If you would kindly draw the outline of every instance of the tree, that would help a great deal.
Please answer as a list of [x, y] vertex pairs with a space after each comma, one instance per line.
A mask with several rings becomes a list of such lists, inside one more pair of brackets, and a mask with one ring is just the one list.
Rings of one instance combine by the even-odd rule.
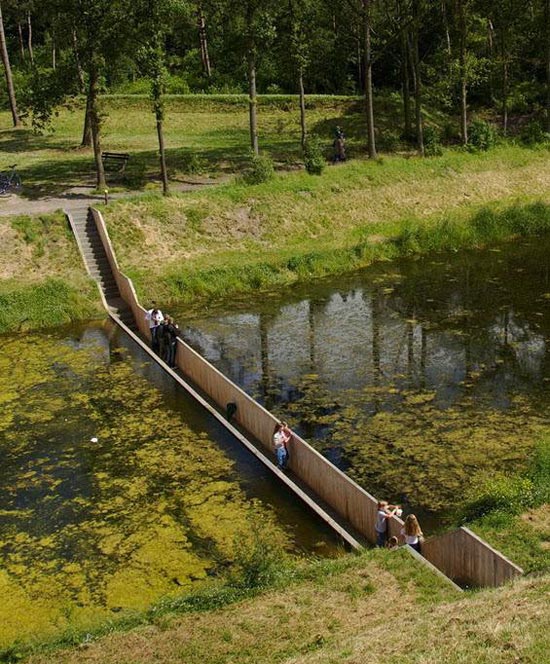
[[371, 13], [373, 0], [361, 0], [362, 4], [363, 29], [364, 47], [364, 80], [365, 106], [367, 126], [367, 143], [369, 158], [373, 159], [377, 157], [375, 133], [373, 99], [372, 70], [372, 54], [371, 41], [372, 19]]
[[305, 148], [307, 137], [306, 112], [304, 80], [304, 74], [309, 62], [309, 52], [311, 37], [307, 26], [315, 26], [311, 4], [308, 0], [289, 0], [290, 44], [290, 49], [291, 55], [296, 67], [298, 83], [300, 112], [301, 144], [303, 150]]
[[14, 86], [11, 67], [7, 48], [2, 9], [2, 5], [0, 2], [0, 48], [2, 60], [4, 68], [6, 82], [9, 102], [12, 116], [13, 127], [19, 127], [21, 123], [18, 113]]

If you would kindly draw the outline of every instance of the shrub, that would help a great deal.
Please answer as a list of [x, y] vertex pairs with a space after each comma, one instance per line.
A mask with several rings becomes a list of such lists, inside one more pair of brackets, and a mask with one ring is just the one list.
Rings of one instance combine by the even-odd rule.
[[536, 500], [535, 487], [531, 479], [523, 477], [510, 477], [503, 475], [496, 475], [486, 479], [473, 489], [463, 508], [463, 521], [470, 521], [495, 512], [500, 512], [508, 514], [519, 514], [522, 510], [532, 507]]
[[377, 141], [379, 149], [386, 152], [391, 152], [395, 151], [399, 148], [400, 144], [399, 136], [395, 133], [391, 131], [383, 131], [379, 136]]
[[307, 139], [303, 152], [305, 168], [308, 173], [314, 175], [320, 175], [323, 171], [326, 165], [321, 142], [318, 136], [312, 136]]
[[485, 121], [477, 119], [470, 124], [468, 131], [468, 148], [473, 151], [487, 151], [495, 146], [497, 138], [497, 134], [493, 125]]
[[284, 572], [284, 566], [289, 561], [284, 549], [284, 538], [276, 537], [268, 522], [265, 533], [261, 524], [252, 522], [251, 527], [251, 532], [246, 534], [242, 533], [237, 534], [233, 543], [234, 550], [232, 568], [229, 578], [230, 585], [238, 588], [251, 589], [266, 587], [273, 584], [279, 575]]
[[550, 134], [544, 130], [540, 122], [536, 120], [534, 120], [525, 125], [520, 134], [520, 139], [523, 144], [531, 146], [550, 142]]
[[268, 181], [274, 177], [274, 164], [272, 159], [267, 155], [258, 155], [253, 153], [251, 156], [251, 160], [250, 167], [247, 173], [245, 174], [244, 179], [247, 184], [259, 184]]
[[442, 153], [442, 149], [440, 141], [440, 135], [436, 128], [432, 126], [426, 126], [424, 129], [424, 147], [426, 156], [440, 156]]

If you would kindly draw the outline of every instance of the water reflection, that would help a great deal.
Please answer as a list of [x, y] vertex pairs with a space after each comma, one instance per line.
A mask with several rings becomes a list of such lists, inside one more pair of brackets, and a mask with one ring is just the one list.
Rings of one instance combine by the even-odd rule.
[[[547, 411], [546, 383], [550, 380], [550, 241], [501, 246], [484, 251], [400, 261], [299, 288], [277, 297], [235, 303], [231, 312], [216, 311], [191, 321], [185, 329], [186, 339], [208, 359], [267, 406], [292, 418], [294, 426], [331, 458], [369, 488], [409, 499], [415, 505], [438, 511], [459, 499], [472, 477], [488, 469], [509, 470], [525, 463], [542, 415]], [[453, 451], [446, 471], [429, 457], [446, 458]], [[422, 478], [412, 482], [405, 476], [420, 473]], [[477, 456], [471, 449], [471, 440], [476, 438]], [[401, 474], [394, 466], [403, 464]]]

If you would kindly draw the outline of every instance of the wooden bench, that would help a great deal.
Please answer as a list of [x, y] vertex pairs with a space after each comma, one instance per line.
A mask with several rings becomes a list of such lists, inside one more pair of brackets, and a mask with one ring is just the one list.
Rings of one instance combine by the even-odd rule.
[[123, 173], [130, 156], [128, 153], [102, 152], [102, 161], [105, 168], [111, 170]]

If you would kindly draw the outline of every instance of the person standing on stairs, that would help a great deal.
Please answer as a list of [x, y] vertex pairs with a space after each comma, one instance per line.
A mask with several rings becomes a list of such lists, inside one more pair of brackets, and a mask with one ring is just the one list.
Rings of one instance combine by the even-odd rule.
[[162, 312], [157, 308], [156, 303], [152, 303], [152, 308], [146, 312], [146, 319], [149, 323], [151, 338], [151, 347], [154, 352], [159, 353], [159, 342], [158, 333], [160, 325], [164, 319]]

